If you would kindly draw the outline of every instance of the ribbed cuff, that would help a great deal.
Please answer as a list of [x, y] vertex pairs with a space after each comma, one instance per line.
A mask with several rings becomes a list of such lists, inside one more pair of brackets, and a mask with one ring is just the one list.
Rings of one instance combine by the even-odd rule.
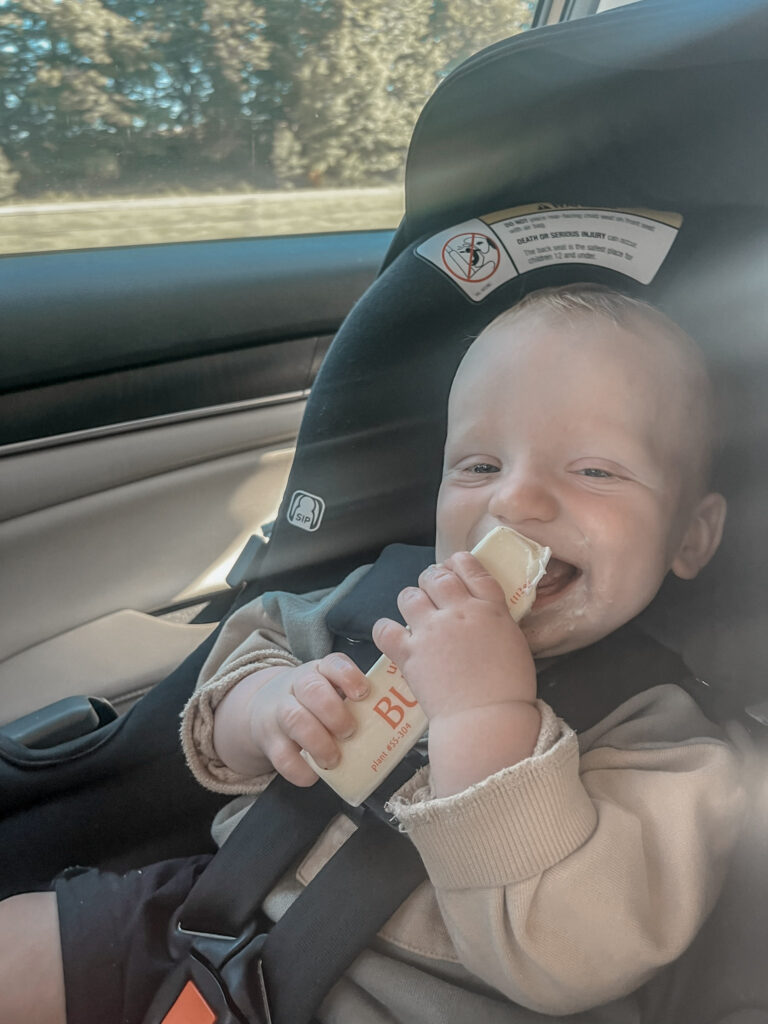
[[[505, 886], [534, 876], [559, 862], [587, 841], [597, 824], [597, 813], [579, 778], [579, 751], [576, 733], [560, 722], [561, 736], [546, 752], [538, 753], [540, 742], [534, 755], [493, 775], [457, 795], [431, 800], [428, 786], [429, 768], [423, 769], [391, 798], [388, 807], [417, 846], [435, 887], [452, 890]], [[543, 719], [542, 733], [548, 723]]]
[[264, 789], [264, 777], [249, 778], [233, 771], [218, 757], [213, 744], [213, 726], [215, 710], [229, 691], [250, 674], [269, 667], [294, 667], [300, 664], [299, 660], [278, 647], [244, 654], [229, 665], [224, 676], [214, 675], [206, 684], [195, 691], [182, 712], [181, 737], [182, 748], [190, 770], [198, 782], [211, 791], [229, 795], [258, 794]]

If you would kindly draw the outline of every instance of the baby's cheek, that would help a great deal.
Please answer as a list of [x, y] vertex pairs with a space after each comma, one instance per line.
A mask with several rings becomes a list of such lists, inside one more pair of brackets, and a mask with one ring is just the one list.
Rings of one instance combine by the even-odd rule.
[[610, 577], [596, 582], [593, 591], [595, 610], [598, 614], [602, 611], [603, 615], [617, 628], [636, 616], [650, 604], [657, 592], [665, 575], [663, 565], [652, 554], [646, 553], [646, 557], [626, 558], [620, 565], [616, 567]]

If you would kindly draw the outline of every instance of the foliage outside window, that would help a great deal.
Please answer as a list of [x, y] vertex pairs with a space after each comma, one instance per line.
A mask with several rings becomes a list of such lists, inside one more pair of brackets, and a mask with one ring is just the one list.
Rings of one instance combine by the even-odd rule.
[[[56, 213], [50, 204], [66, 207], [63, 225], [96, 201], [102, 235], [109, 212], [120, 212], [140, 231], [136, 241], [395, 225], [400, 213], [402, 168], [408, 141], [420, 109], [442, 76], [470, 53], [531, 25], [533, 0], [134, 0], [0, 0], [0, 72], [4, 86], [0, 117], [0, 251], [68, 247], [65, 228], [61, 239], [42, 237], [39, 227]], [[236, 223], [227, 228], [227, 199], [253, 197], [250, 221], [236, 202], [229, 214]], [[204, 227], [184, 197], [200, 212], [207, 206], [196, 197], [212, 197], [210, 223]], [[303, 213], [293, 226], [289, 210], [301, 207]], [[94, 232], [94, 245], [115, 242]], [[348, 202], [339, 204], [336, 190], [348, 192]], [[156, 201], [153, 205], [131, 206], [138, 199]]]

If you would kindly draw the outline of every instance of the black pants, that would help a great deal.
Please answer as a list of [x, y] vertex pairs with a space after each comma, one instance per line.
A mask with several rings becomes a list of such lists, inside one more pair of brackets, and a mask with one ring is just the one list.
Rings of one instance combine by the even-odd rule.
[[200, 873], [210, 860], [210, 854], [166, 861], [120, 875], [95, 869], [68, 869], [52, 883], [58, 902], [68, 1024], [140, 1024], [160, 983], [175, 966], [168, 950], [168, 930], [175, 930], [177, 913]]

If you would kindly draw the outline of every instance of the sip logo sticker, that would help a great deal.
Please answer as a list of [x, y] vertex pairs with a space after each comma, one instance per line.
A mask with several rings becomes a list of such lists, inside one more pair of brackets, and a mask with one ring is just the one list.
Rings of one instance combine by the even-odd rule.
[[287, 518], [289, 523], [303, 530], [310, 532], [316, 531], [321, 524], [325, 509], [325, 503], [323, 499], [310, 493], [298, 490], [291, 496]]

